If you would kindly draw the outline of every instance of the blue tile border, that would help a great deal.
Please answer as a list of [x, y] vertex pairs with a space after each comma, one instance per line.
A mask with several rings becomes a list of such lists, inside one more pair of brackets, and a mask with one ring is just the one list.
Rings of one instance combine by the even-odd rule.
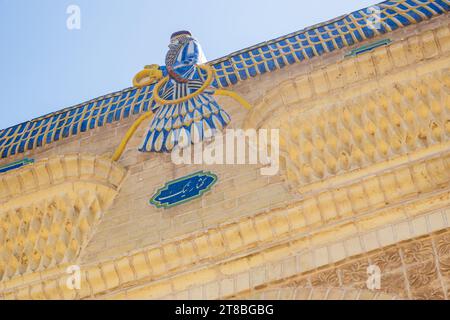
[[7, 164], [3, 166], [0, 166], [0, 174], [20, 168], [26, 165], [34, 163], [34, 159], [24, 158], [24, 159]]

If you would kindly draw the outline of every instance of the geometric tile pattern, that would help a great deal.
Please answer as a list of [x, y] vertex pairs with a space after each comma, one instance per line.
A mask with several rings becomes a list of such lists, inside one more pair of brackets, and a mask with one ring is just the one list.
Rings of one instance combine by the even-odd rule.
[[[210, 62], [217, 75], [213, 85], [217, 87], [228, 87], [238, 82], [297, 63], [337, 50], [344, 48], [403, 27], [423, 21], [450, 11], [450, 0], [401, 0], [397, 1], [385, 1], [379, 4], [381, 11], [381, 29], [373, 30], [367, 26], [368, 9], [356, 11], [341, 18], [254, 46]], [[0, 158], [4, 158], [36, 148], [113, 122], [119, 121], [133, 114], [139, 114], [149, 110], [149, 104], [152, 99], [153, 84], [139, 89], [130, 88], [94, 99], [87, 102], [16, 125], [0, 131]]]
[[53, 267], [62, 263], [73, 261], [80, 251], [81, 246], [88, 236], [92, 226], [96, 224], [100, 218], [102, 210], [100, 197], [89, 189], [88, 191], [46, 199], [37, 204], [31, 205], [20, 209], [3, 212], [0, 221], [0, 281], [31, 272], [37, 272]]
[[334, 105], [321, 105], [305, 112], [283, 115], [281, 149], [288, 149], [288, 176], [302, 185], [318, 182], [345, 172], [365, 168], [380, 161], [386, 161], [444, 143], [450, 138], [450, 74], [448, 68], [416, 80], [396, 84], [385, 89], [380, 88], [369, 94], [357, 97], [350, 101], [340, 101]]
[[370, 11], [366, 8], [349, 14], [341, 18], [312, 27], [244, 50], [224, 58], [214, 65], [220, 86], [225, 87], [243, 80], [299, 62], [313, 58], [363, 41], [430, 18], [449, 11], [450, 4], [448, 0], [439, 1], [407, 0], [385, 1], [379, 4], [380, 12], [380, 30], [369, 28]]

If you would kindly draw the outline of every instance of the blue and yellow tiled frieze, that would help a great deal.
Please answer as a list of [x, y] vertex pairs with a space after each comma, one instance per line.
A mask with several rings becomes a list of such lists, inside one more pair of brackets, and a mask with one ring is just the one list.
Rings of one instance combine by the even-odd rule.
[[261, 44], [230, 55], [215, 62], [213, 66], [216, 71], [219, 86], [225, 87], [257, 75], [272, 71], [337, 50], [344, 48], [374, 37], [385, 34], [400, 28], [426, 20], [449, 11], [450, 1], [446, 0], [399, 0], [395, 1], [386, 1], [376, 5], [380, 10], [380, 20], [379, 29], [369, 27], [373, 11], [368, 8], [357, 11], [338, 19]]
[[[409, 25], [417, 23], [448, 12], [450, 8], [450, 0], [399, 0], [395, 1], [385, 1], [377, 5], [380, 9], [380, 29], [369, 28], [368, 18], [371, 13], [367, 8], [352, 13], [337, 19], [233, 53], [223, 58], [209, 62], [216, 72], [216, 79], [213, 83], [214, 87], [221, 88], [228, 87], [240, 81], [269, 72], [344, 48]], [[4, 158], [72, 136], [128, 117], [132, 114], [138, 114], [149, 110], [149, 104], [152, 99], [153, 84], [142, 88], [130, 88], [95, 99], [82, 104], [47, 115], [0, 131], [0, 156]]]

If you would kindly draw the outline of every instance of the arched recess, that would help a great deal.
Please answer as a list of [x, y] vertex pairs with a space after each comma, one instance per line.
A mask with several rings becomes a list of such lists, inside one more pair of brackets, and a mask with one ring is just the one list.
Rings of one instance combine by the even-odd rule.
[[126, 174], [126, 169], [106, 158], [91, 155], [73, 154], [42, 159], [32, 164], [0, 175], [0, 283], [11, 281], [20, 276], [30, 273], [30, 279], [34, 276], [39, 279], [39, 272], [51, 270], [75, 262], [80, 252], [92, 235], [92, 231], [114, 199]]
[[316, 191], [325, 185], [330, 186], [380, 173], [384, 168], [409, 164], [414, 160], [438, 153], [448, 153], [450, 133], [450, 73], [448, 67], [424, 74], [407, 77], [401, 81], [388, 80], [380, 86], [375, 79], [371, 85], [366, 84], [363, 89], [356, 84], [348, 88], [342, 88], [340, 92], [330, 91], [320, 95], [309, 92], [302, 92], [298, 85], [299, 79], [292, 79], [270, 90], [253, 109], [246, 118], [244, 126], [248, 128], [280, 129], [280, 145], [281, 169], [286, 175], [290, 185], [301, 193]]

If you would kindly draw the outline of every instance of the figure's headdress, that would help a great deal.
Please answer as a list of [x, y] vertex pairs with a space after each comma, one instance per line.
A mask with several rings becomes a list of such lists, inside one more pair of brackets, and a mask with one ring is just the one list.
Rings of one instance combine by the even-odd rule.
[[190, 36], [191, 38], [192, 34], [188, 31], [184, 30], [180, 31], [178, 31], [174, 33], [171, 35], [171, 39], [172, 39], [179, 36], [183, 35]]

